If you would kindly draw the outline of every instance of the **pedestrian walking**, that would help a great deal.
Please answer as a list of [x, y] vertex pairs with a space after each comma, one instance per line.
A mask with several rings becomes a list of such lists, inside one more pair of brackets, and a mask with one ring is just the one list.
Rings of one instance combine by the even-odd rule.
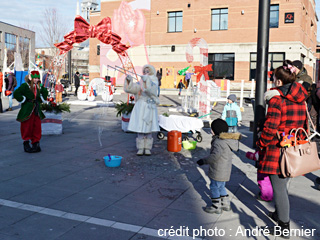
[[302, 85], [296, 82], [296, 76], [294, 67], [291, 61], [285, 60], [282, 66], [275, 69], [273, 79], [275, 86], [276, 87], [270, 90], [277, 90], [279, 94], [274, 96], [269, 100], [266, 119], [261, 135], [256, 144], [259, 149], [265, 151], [265, 154], [258, 167], [259, 173], [268, 174], [270, 178], [273, 187], [275, 206], [275, 212], [270, 212], [269, 216], [278, 223], [276, 228], [269, 228], [271, 234], [275, 234], [275, 229], [283, 238], [290, 238], [284, 232], [290, 230], [290, 209], [287, 185], [288, 178], [282, 177], [280, 169], [280, 151], [279, 140], [277, 136], [277, 132], [288, 134], [291, 129], [296, 128], [305, 127], [307, 123], [305, 101], [307, 98], [307, 91]]
[[182, 81], [181, 79], [177, 87], [179, 89], [179, 93], [178, 94], [180, 97], [183, 88], [186, 88]]
[[211, 206], [206, 207], [205, 210], [207, 213], [211, 213], [220, 214], [222, 210], [226, 211], [230, 211], [231, 209], [229, 196], [225, 187], [226, 183], [230, 180], [232, 165], [232, 151], [237, 151], [239, 147], [238, 142], [240, 138], [240, 133], [228, 133], [228, 125], [225, 120], [219, 119], [215, 119], [211, 124], [211, 129], [212, 137], [210, 155], [204, 158], [197, 161], [197, 165], [201, 166], [208, 163], [209, 169], [208, 175], [210, 179]]
[[75, 94], [73, 95], [77, 96], [77, 92], [80, 85], [80, 80], [79, 76], [80, 76], [79, 72], [76, 72], [74, 76], [75, 91]]
[[158, 98], [160, 94], [160, 90], [162, 75], [162, 68], [159, 72], [159, 69], [156, 74], [156, 76], [158, 79]]
[[6, 87], [6, 94], [4, 94], [8, 97], [9, 101], [9, 106], [7, 110], [6, 108], [6, 111], [10, 111], [14, 110], [12, 108], [13, 101], [12, 103], [14, 89], [17, 85], [17, 82], [15, 77], [13, 73], [11, 72], [10, 72], [5, 79]]
[[318, 126], [319, 124], [317, 120], [318, 118], [318, 113], [319, 107], [316, 106], [317, 102], [316, 100], [315, 102], [316, 94], [316, 86], [313, 82], [304, 65], [300, 60], [296, 60], [292, 62], [292, 63], [294, 67], [296, 75], [296, 81], [303, 85], [307, 91], [308, 92], [308, 96], [307, 100], [308, 110], [314, 126]]
[[[46, 100], [48, 95], [48, 90], [44, 86], [40, 85], [40, 73], [37, 71], [31, 71], [30, 76], [26, 83], [23, 83], [14, 93], [14, 98], [21, 104], [21, 108], [17, 116], [17, 121], [21, 122], [21, 126], [20, 128], [21, 132], [21, 136], [23, 140], [24, 151], [30, 153], [40, 152], [41, 150], [40, 146], [41, 132], [41, 120], [45, 118], [45, 116], [41, 110], [40, 104]], [[32, 148], [30, 145], [30, 139], [31, 140]]]
[[144, 154], [150, 157], [153, 144], [152, 132], [158, 132], [160, 131], [158, 119], [157, 104], [159, 104], [159, 100], [157, 96], [158, 90], [158, 80], [156, 76], [155, 68], [151, 65], [148, 64], [143, 66], [143, 75], [138, 83], [134, 83], [132, 77], [128, 74], [124, 83], [124, 91], [135, 95], [135, 100], [136, 102], [132, 111], [130, 119], [128, 126], [128, 130], [132, 132], [136, 132], [138, 135], [136, 139], [136, 145], [138, 150], [137, 155], [140, 156]]
[[55, 85], [56, 97], [56, 103], [61, 103], [62, 101], [62, 94], [64, 90], [64, 89], [60, 81], [61, 80], [58, 80], [56, 86]]
[[[258, 170], [258, 166], [260, 162], [263, 158], [266, 151], [260, 150], [254, 153], [250, 152], [246, 152], [246, 157], [252, 160], [256, 161], [257, 173], [257, 178], [258, 186], [260, 190], [257, 196], [257, 199], [263, 201], [269, 202], [272, 201], [273, 197], [273, 190], [269, 175], [262, 173], [261, 174]], [[257, 132], [258, 136], [260, 136], [264, 126], [265, 120], [265, 118], [264, 118], [258, 122], [257, 127]]]
[[237, 126], [241, 126], [242, 121], [242, 117], [240, 109], [241, 108], [237, 105], [236, 100], [237, 99], [235, 94], [230, 94], [227, 98], [227, 103], [224, 108], [221, 118], [226, 121], [229, 127], [228, 133], [229, 132], [237, 132], [238, 130]]
[[42, 80], [42, 82], [43, 86], [47, 88], [47, 89], [50, 88], [50, 82], [49, 78], [52, 73], [50, 69], [43, 75]]

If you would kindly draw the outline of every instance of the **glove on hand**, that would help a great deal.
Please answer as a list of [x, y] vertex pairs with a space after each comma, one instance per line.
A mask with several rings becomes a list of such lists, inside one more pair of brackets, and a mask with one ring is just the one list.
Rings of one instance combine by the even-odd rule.
[[148, 76], [145, 75], [141, 76], [141, 77], [144, 82], [146, 82], [147, 78], [147, 77]]
[[204, 165], [204, 161], [205, 160], [201, 159], [197, 161], [197, 164], [200, 166]]
[[131, 75], [127, 75], [126, 78], [126, 80], [130, 82], [131, 80], [132, 82], [132, 78], [133, 79]]
[[242, 121], [239, 121], [237, 125], [240, 127], [242, 125]]

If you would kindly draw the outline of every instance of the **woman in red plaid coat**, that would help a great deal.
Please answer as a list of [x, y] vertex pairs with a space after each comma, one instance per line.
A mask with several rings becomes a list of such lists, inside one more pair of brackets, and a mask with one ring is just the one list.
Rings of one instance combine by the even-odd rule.
[[[267, 151], [260, 163], [259, 170], [260, 173], [269, 174], [274, 192], [275, 207], [276, 211], [268, 215], [276, 221], [281, 229], [290, 229], [289, 223], [290, 219], [289, 214], [290, 208], [287, 187], [287, 183], [288, 179], [283, 177], [280, 173], [280, 149], [279, 140], [277, 136], [277, 130], [280, 134], [284, 131], [287, 135], [292, 128], [306, 127], [307, 122], [305, 101], [308, 95], [303, 86], [295, 81], [296, 75], [291, 61], [286, 60], [283, 65], [274, 70], [274, 81], [275, 87], [268, 92], [270, 97], [270, 93], [272, 93], [271, 98], [268, 103], [268, 107], [266, 119], [263, 130], [259, 139], [257, 142], [257, 146]], [[289, 236], [285, 236], [282, 231], [283, 237], [291, 237]]]

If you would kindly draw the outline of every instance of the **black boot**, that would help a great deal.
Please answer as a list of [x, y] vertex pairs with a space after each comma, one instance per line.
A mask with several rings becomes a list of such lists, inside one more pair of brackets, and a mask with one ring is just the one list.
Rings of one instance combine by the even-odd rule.
[[24, 150], [25, 152], [32, 153], [32, 148], [30, 146], [29, 141], [25, 141], [23, 142]]
[[276, 211], [274, 212], [269, 212], [268, 215], [272, 220], [278, 223], [279, 219]]
[[270, 229], [270, 234], [278, 237], [278, 236], [285, 239], [290, 239], [290, 222], [283, 222], [280, 220], [278, 220], [278, 225], [271, 228]]
[[34, 153], [42, 151], [41, 150], [39, 142], [36, 142], [32, 144], [32, 152]]

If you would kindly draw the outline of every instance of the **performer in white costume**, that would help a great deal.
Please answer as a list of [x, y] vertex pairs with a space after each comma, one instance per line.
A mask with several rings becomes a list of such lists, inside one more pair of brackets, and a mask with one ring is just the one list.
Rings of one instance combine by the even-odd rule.
[[153, 143], [152, 132], [156, 132], [160, 131], [159, 126], [158, 119], [157, 104], [159, 104], [159, 100], [157, 96], [158, 88], [158, 80], [156, 76], [155, 68], [151, 65], [143, 65], [143, 75], [140, 81], [135, 83], [130, 75], [127, 75], [124, 85], [124, 91], [128, 93], [134, 94], [136, 102], [130, 117], [130, 121], [128, 126], [128, 130], [134, 132], [138, 133], [136, 140], [136, 145], [138, 150], [137, 155], [141, 156], [144, 154], [150, 157]]

